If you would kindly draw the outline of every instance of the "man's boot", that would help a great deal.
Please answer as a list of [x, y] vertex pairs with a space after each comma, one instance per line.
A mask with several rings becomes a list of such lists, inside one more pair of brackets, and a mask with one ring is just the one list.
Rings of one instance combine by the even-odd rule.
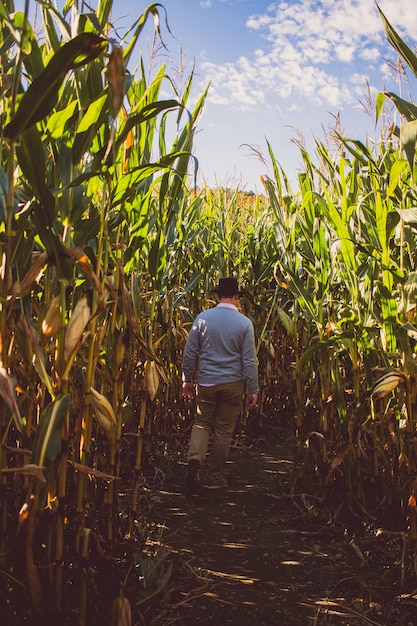
[[199, 474], [200, 470], [200, 462], [196, 459], [192, 459], [188, 462], [188, 466], [185, 484], [186, 486], [186, 492], [190, 495], [196, 495], [199, 493], [201, 486]]

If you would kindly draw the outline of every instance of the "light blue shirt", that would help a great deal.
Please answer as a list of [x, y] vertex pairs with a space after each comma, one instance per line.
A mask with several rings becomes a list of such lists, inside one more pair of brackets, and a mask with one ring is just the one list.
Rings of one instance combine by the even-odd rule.
[[215, 307], [202, 312], [196, 318], [190, 330], [183, 355], [183, 381], [193, 381], [196, 363], [197, 365], [197, 382], [202, 385], [214, 385], [222, 383], [245, 381], [248, 386], [249, 393], [257, 393], [259, 389], [257, 360], [253, 325], [250, 319], [238, 311], [234, 305], [226, 303], [220, 303]]

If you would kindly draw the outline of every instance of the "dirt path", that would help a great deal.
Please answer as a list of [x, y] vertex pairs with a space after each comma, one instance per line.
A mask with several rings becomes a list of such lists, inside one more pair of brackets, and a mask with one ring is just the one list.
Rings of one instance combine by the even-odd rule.
[[[150, 555], [166, 555], [165, 562], [172, 564], [172, 574], [160, 601], [144, 608], [140, 620], [148, 626], [177, 624], [184, 626], [196, 624], [235, 624], [241, 626], [304, 626], [318, 624], [351, 625], [417, 625], [408, 612], [401, 617], [398, 607], [388, 603], [387, 589], [395, 596], [393, 585], [399, 574], [385, 574], [385, 580], [369, 567], [370, 557], [362, 555], [360, 546], [353, 542], [342, 525], [330, 525], [315, 507], [314, 499], [302, 494], [289, 497], [292, 448], [286, 431], [273, 442], [264, 441], [249, 447], [239, 443], [232, 449], [228, 466], [229, 490], [204, 490], [197, 498], [184, 496], [183, 483], [186, 469], [183, 460], [173, 460], [167, 465], [164, 482], [150, 490], [153, 522], [147, 546]], [[381, 571], [387, 568], [380, 562]]]

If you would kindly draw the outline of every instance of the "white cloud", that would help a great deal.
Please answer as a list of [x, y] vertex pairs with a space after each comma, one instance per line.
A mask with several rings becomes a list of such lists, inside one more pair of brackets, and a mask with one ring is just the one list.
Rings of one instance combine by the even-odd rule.
[[362, 87], [366, 82], [367, 78], [368, 77], [364, 74], [352, 73], [349, 78], [349, 82], [353, 85], [359, 86]]
[[335, 47], [336, 58], [341, 61], [349, 63], [353, 60], [355, 53], [355, 48], [350, 45], [343, 44], [337, 45]]
[[[242, 110], [256, 109], [260, 102], [285, 109], [282, 102], [277, 103], [276, 99], [284, 100], [297, 99], [290, 105], [297, 107], [324, 106], [338, 108], [355, 102], [365, 90], [367, 80], [373, 89], [381, 88], [383, 80], [389, 76], [387, 65], [376, 65], [389, 57], [396, 59], [396, 54], [386, 40], [381, 20], [373, 0], [291, 0], [274, 2], [264, 13], [249, 16], [246, 25], [252, 36], [257, 33], [258, 39], [254, 51], [222, 64], [215, 64], [206, 59], [202, 59], [201, 68], [205, 81], [210, 80], [211, 84], [209, 99], [213, 103]], [[414, 7], [415, 0], [380, 0], [381, 8], [401, 35], [417, 38], [417, 13]]]
[[[398, 77], [394, 72], [397, 55], [386, 39], [383, 26], [374, 0], [270, 0], [269, 6], [246, 19], [247, 38], [239, 30], [239, 40], [231, 30], [229, 44], [215, 49], [217, 59], [226, 54], [222, 62], [214, 62], [207, 53], [201, 53], [197, 65], [196, 81], [199, 92], [210, 82], [210, 86], [202, 131], [196, 135], [197, 156], [200, 160], [200, 170], [208, 180], [213, 174], [216, 185], [220, 177], [230, 183], [227, 172], [243, 173], [243, 180], [253, 189], [259, 189], [259, 175], [265, 173], [265, 163], [247, 159], [241, 152], [241, 144], [259, 145], [263, 137], [267, 137], [277, 159], [282, 165], [292, 184], [298, 184], [294, 178], [302, 165], [293, 137], [302, 137], [308, 150], [314, 151], [314, 137], [319, 136], [329, 119], [332, 129], [337, 115], [341, 111], [340, 123], [345, 135], [363, 140], [364, 136], [374, 137], [374, 116], [371, 103], [366, 116], [366, 105], [375, 99], [376, 93], [384, 89], [399, 93]], [[417, 40], [417, 13], [414, 0], [376, 0], [395, 28], [412, 49]], [[265, 6], [268, 0], [250, 3]], [[240, 0], [230, 0], [230, 7]], [[244, 7], [247, 0], [242, 0], [240, 7]]]
[[381, 53], [379, 49], [375, 47], [370, 47], [366, 48], [360, 49], [358, 51], [358, 56], [365, 61], [374, 62], [379, 58]]

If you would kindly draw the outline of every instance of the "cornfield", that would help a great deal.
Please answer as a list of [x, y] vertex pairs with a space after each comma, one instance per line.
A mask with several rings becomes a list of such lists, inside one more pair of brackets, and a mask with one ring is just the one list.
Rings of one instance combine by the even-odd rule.
[[[406, 523], [413, 541], [417, 539], [416, 295], [417, 287], [416, 106], [392, 93], [379, 93], [375, 106], [379, 118], [390, 101], [402, 120], [385, 124], [377, 145], [336, 136], [337, 154], [317, 139], [313, 156], [300, 148], [304, 166], [294, 194], [270, 144], [266, 145], [274, 176], [264, 178], [265, 196], [249, 196], [237, 190], [193, 188], [193, 139], [207, 94], [207, 89], [190, 109], [191, 72], [181, 93], [164, 64], [149, 74], [141, 58], [135, 73], [128, 71], [146, 22], [155, 17], [155, 37], [160, 37], [160, 4], [150, 4], [119, 43], [112, 38], [112, 0], [101, 0], [94, 11], [71, 3], [61, 12], [49, 3], [36, 2], [35, 24], [30, 22], [28, 0], [23, 13], [15, 11], [13, 0], [0, 1], [1, 16], [0, 279], [0, 503], [0, 577], [8, 583], [0, 598], [3, 614], [12, 615], [19, 598], [29, 598], [33, 615], [58, 614], [72, 607], [78, 625], [98, 623], [91, 570], [97, 566], [91, 554], [138, 552], [142, 538], [136, 520], [141, 495], [144, 458], [166, 446], [175, 449], [177, 435], [190, 416], [180, 396], [180, 362], [187, 331], [195, 315], [211, 303], [210, 291], [219, 276], [236, 275], [245, 291], [241, 309], [252, 318], [256, 330], [261, 386], [260, 416], [274, 407], [292, 417], [296, 434], [294, 482], [311, 473], [321, 476], [322, 496], [339, 515], [343, 507], [372, 520], [388, 510]], [[417, 57], [380, 13], [388, 40], [416, 77]], [[121, 579], [111, 588], [114, 623], [119, 624], [129, 610]], [[122, 499], [121, 483], [128, 487]]]

